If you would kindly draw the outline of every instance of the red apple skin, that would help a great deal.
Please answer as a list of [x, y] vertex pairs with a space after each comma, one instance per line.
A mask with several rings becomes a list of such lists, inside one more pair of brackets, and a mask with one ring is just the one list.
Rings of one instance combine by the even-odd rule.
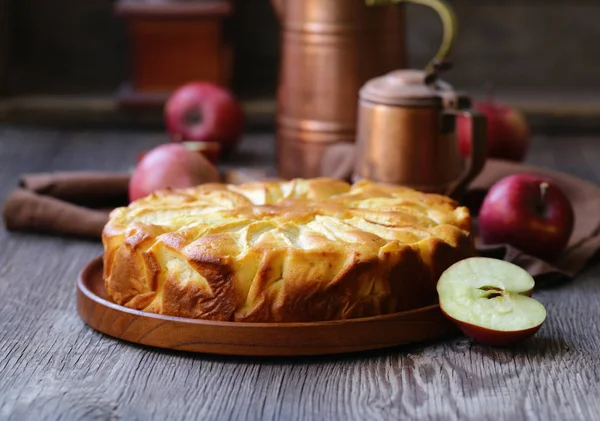
[[[479, 229], [482, 240], [485, 244], [495, 244], [504, 243], [509, 244], [528, 254], [550, 261], [556, 259], [565, 248], [572, 233], [574, 224], [574, 214], [571, 202], [551, 179], [532, 174], [523, 174], [510, 175], [499, 181], [490, 189], [483, 202], [479, 214]], [[541, 183], [547, 183], [547, 188], [542, 200]]]
[[[188, 149], [198, 153], [204, 156], [210, 163], [214, 165], [218, 165], [220, 154], [220, 144], [213, 142], [182, 142], [183, 145]], [[142, 159], [149, 151], [141, 151], [137, 156], [136, 163], [139, 163]]]
[[238, 142], [243, 132], [245, 121], [245, 115], [242, 107], [232, 93], [222, 87], [206, 82], [191, 82], [180, 87], [172, 93], [165, 105], [164, 113], [166, 128], [173, 141], [219, 142], [224, 149], [228, 149]]
[[[485, 101], [474, 104], [473, 108], [479, 111], [485, 115], [487, 123], [486, 141], [487, 155], [490, 158], [502, 159], [511, 161], [522, 162], [525, 158], [529, 149], [531, 134], [528, 124], [523, 114], [516, 110], [498, 102], [490, 101]], [[460, 154], [465, 158], [470, 156], [471, 152], [471, 141], [469, 133], [469, 120], [460, 116], [457, 123], [459, 147]]]
[[196, 151], [190, 150], [180, 143], [171, 143], [158, 146], [144, 155], [136, 167], [130, 180], [129, 187], [129, 201], [134, 201], [150, 194], [159, 189], [172, 188], [184, 188], [206, 183], [219, 181], [219, 174], [217, 170], [206, 158]]
[[500, 331], [478, 326], [458, 320], [450, 316], [442, 309], [442, 313], [456, 324], [463, 333], [478, 343], [485, 345], [496, 346], [500, 347], [513, 345], [530, 337], [536, 333], [541, 327], [543, 323], [535, 327], [527, 329], [515, 331]]

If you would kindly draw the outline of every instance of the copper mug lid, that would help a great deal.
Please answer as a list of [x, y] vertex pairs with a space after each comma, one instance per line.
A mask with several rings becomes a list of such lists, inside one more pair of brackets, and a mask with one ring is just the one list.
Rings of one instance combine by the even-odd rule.
[[363, 86], [359, 93], [360, 98], [366, 101], [394, 106], [421, 107], [436, 107], [443, 106], [444, 108], [465, 109], [471, 107], [471, 99], [467, 92], [455, 91], [452, 85], [440, 79], [428, 82], [431, 74], [420, 70], [410, 69], [408, 70], [397, 70], [377, 78], [372, 79]]
[[393, 71], [380, 77], [369, 80], [361, 89], [359, 93], [360, 98], [369, 102], [380, 103], [395, 106], [424, 107], [441, 107], [444, 101], [443, 100], [444, 93], [454, 92], [452, 86], [445, 82], [439, 79], [429, 82], [429, 74], [425, 71], [413, 69], [404, 69]]

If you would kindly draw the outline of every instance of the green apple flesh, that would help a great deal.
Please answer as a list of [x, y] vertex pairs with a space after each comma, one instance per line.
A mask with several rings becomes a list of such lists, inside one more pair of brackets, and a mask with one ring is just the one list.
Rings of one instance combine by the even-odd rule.
[[534, 286], [534, 280], [525, 270], [511, 263], [496, 259], [480, 257], [474, 257], [457, 262], [446, 270], [439, 279], [437, 287], [441, 309], [447, 317], [454, 321], [465, 334], [479, 343], [498, 346], [509, 345], [533, 335], [542, 325], [546, 317], [546, 311], [542, 304], [530, 297]]

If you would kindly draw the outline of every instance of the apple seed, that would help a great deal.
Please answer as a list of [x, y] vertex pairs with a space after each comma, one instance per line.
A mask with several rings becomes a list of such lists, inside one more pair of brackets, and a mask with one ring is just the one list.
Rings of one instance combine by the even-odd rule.
[[491, 299], [499, 297], [503, 295], [504, 290], [498, 287], [492, 286], [483, 286], [478, 289], [485, 291], [487, 293], [482, 296], [484, 298]]

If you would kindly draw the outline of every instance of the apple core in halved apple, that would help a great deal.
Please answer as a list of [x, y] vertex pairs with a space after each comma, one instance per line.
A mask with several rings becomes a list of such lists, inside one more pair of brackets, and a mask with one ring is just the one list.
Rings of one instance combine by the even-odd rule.
[[464, 333], [479, 343], [498, 346], [509, 345], [533, 335], [541, 326], [546, 318], [546, 311], [542, 304], [530, 297], [535, 283], [531, 275], [523, 269], [511, 263], [496, 259], [480, 257], [474, 257], [457, 262], [445, 271], [438, 281], [437, 288], [441, 309], [446, 316], [455, 322]]

